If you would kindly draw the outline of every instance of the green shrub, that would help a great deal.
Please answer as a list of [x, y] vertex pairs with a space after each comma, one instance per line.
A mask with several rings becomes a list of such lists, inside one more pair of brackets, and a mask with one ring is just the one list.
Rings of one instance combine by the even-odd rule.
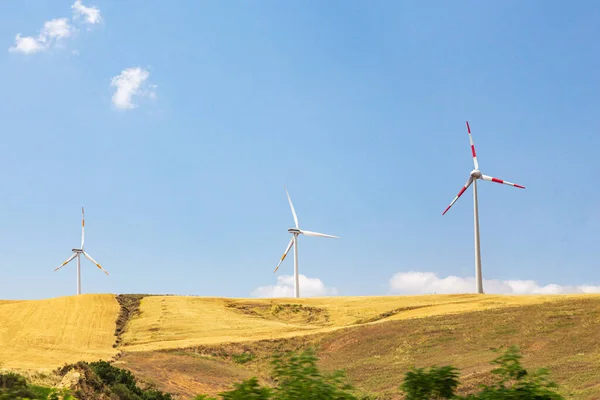
[[0, 389], [21, 389], [27, 387], [27, 383], [26, 379], [22, 376], [15, 373], [9, 372], [7, 373], [0, 374]]
[[353, 387], [345, 382], [345, 374], [341, 371], [337, 371], [329, 375], [325, 375], [320, 372], [317, 365], [318, 359], [313, 349], [309, 349], [299, 354], [294, 352], [283, 355], [279, 354], [275, 355], [272, 364], [274, 368], [273, 378], [276, 383], [275, 392], [275, 398], [279, 400], [320, 400], [322, 399], [353, 400], [357, 398], [347, 392]]
[[[261, 387], [256, 377], [235, 384], [231, 390], [219, 394], [222, 400], [243, 400], [247, 399], [262, 400], [272, 399], [277, 400], [325, 400], [329, 399], [344, 400], [355, 400], [356, 398], [347, 391], [353, 388], [344, 381], [345, 375], [340, 371], [327, 375], [320, 372], [317, 366], [318, 359], [313, 350], [309, 349], [301, 353], [276, 354], [273, 358], [272, 363], [273, 371], [272, 378], [275, 383], [273, 388]], [[194, 400], [217, 400], [206, 395], [197, 395]]]
[[496, 377], [496, 381], [491, 385], [482, 385], [480, 392], [462, 397], [454, 394], [459, 382], [456, 368], [449, 366], [439, 368], [433, 367], [426, 371], [422, 368], [414, 368], [405, 374], [404, 383], [399, 387], [405, 394], [407, 400], [451, 399], [460, 400], [564, 400], [562, 396], [555, 391], [558, 386], [553, 382], [549, 380], [547, 369], [541, 369], [531, 374], [519, 363], [522, 357], [517, 347], [511, 346], [500, 356], [490, 362], [497, 367], [490, 372]]
[[100, 361], [96, 362], [88, 363], [93, 372], [108, 386], [114, 386], [118, 384], [123, 385], [138, 395], [140, 390], [137, 388], [135, 378], [130, 371], [118, 368], [105, 361]]
[[244, 364], [254, 359], [255, 358], [254, 354], [253, 354], [249, 352], [245, 352], [241, 354], [236, 354], [232, 355], [233, 361], [239, 364]]
[[438, 367], [434, 366], [427, 371], [423, 368], [414, 368], [410, 371], [406, 373], [404, 381], [400, 387], [401, 390], [406, 393], [406, 400], [452, 399], [456, 388], [459, 384], [457, 369], [451, 366]]
[[498, 400], [503, 399], [526, 400], [562, 400], [565, 398], [556, 392], [558, 385], [549, 379], [549, 373], [547, 369], [540, 369], [532, 373], [523, 368], [520, 362], [522, 356], [516, 346], [510, 346], [505, 353], [492, 361], [492, 364], [498, 367], [490, 372], [497, 377], [497, 381], [489, 386], [483, 384], [482, 391], [478, 394], [460, 398], [466, 400]]
[[234, 387], [231, 391], [222, 393], [220, 395], [223, 400], [267, 400], [272, 398], [272, 393], [270, 389], [261, 387], [258, 383], [258, 379], [254, 377], [234, 385]]
[[109, 386], [112, 392], [124, 400], [172, 400], [172, 396], [168, 393], [164, 393], [154, 389], [143, 390], [137, 386], [136, 379], [134, 375], [129, 371], [124, 369], [118, 368], [105, 361], [96, 361], [88, 364], [92, 370], [105, 385]]

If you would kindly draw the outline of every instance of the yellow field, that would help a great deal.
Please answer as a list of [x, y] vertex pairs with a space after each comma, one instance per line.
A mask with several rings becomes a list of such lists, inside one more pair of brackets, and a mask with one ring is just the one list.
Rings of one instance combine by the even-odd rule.
[[[130, 321], [121, 346], [124, 351], [148, 351], [189, 347], [197, 345], [212, 345], [222, 343], [294, 337], [307, 334], [328, 332], [345, 327], [385, 321], [410, 319], [516, 306], [521, 306], [579, 298], [583, 295], [558, 296], [442, 295], [426, 295], [422, 296], [352, 297], [334, 297], [303, 299], [231, 299], [173, 296], [153, 296], [142, 298], [140, 308], [141, 313]], [[593, 296], [585, 295], [587, 299]]]
[[182, 348], [201, 345], [216, 345], [270, 339], [280, 339], [329, 332], [353, 326], [366, 326], [383, 322], [457, 314], [469, 312], [583, 299], [600, 299], [599, 295], [538, 296], [460, 295], [387, 296], [377, 297], [332, 297], [301, 299], [231, 299], [176, 296], [149, 296], [142, 298], [138, 315], [129, 321], [120, 345], [117, 349], [113, 348], [116, 338], [114, 334], [120, 307], [113, 294], [73, 296], [34, 301], [0, 301], [0, 368], [29, 369], [47, 369], [78, 361], [110, 360], [120, 351], [127, 353]]
[[115, 324], [120, 308], [113, 294], [104, 295], [83, 295], [32, 301], [0, 301], [0, 368], [29, 369], [50, 369], [80, 360], [93, 361], [100, 359], [111, 359], [118, 351], [112, 347], [115, 342]]
[[[442, 295], [363, 297], [334, 297], [303, 299], [233, 299], [169, 296], [143, 297], [139, 309], [141, 313], [130, 320], [120, 348], [124, 352], [117, 364], [132, 371], [142, 379], [157, 383], [160, 389], [192, 399], [198, 393], [216, 394], [242, 379], [256, 375], [268, 381], [269, 361], [274, 352], [314, 346], [319, 348], [320, 364], [325, 370], [344, 369], [357, 388], [385, 399], [400, 399], [398, 388], [401, 377], [412, 365], [423, 366], [453, 364], [463, 371], [463, 394], [485, 382], [492, 367], [488, 364], [495, 356], [491, 349], [516, 344], [524, 351], [526, 368], [550, 367], [554, 377], [574, 399], [600, 399], [600, 385], [597, 379], [600, 374], [600, 342], [597, 333], [600, 328], [600, 294], [580, 295], [539, 295], [517, 296], [487, 295]], [[252, 353], [254, 360], [242, 365], [231, 356]]]

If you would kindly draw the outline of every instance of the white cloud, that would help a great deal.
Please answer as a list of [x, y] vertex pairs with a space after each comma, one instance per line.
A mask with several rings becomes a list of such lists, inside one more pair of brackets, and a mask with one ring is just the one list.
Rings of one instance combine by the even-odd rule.
[[84, 5], [81, 0], [76, 0], [71, 7], [76, 19], [82, 17], [84, 18], [86, 23], [91, 24], [98, 24], [101, 20], [100, 10], [94, 6], [89, 7]]
[[[255, 297], [265, 298], [282, 297], [294, 297], [294, 277], [290, 275], [277, 276], [277, 285], [259, 287], [250, 294]], [[318, 278], [309, 278], [301, 274], [299, 275], [300, 297], [315, 297], [331, 295], [337, 295], [338, 292], [336, 288], [332, 288], [326, 287], [324, 283]]]
[[35, 53], [44, 50], [45, 48], [36, 38], [30, 37], [23, 37], [18, 33], [15, 38], [15, 46], [9, 48], [9, 52], [19, 52], [27, 54]]
[[40, 35], [40, 39], [43, 43], [55, 38], [64, 38], [68, 37], [71, 33], [71, 27], [68, 22], [67, 18], [56, 18], [58, 19], [53, 19], [44, 23], [44, 26]]
[[139, 67], [126, 68], [118, 75], [112, 78], [111, 82], [111, 86], [116, 88], [111, 100], [115, 106], [120, 109], [131, 109], [137, 107], [132, 101], [132, 97], [135, 96], [141, 97], [146, 96], [152, 99], [156, 99], [156, 94], [154, 91], [157, 85], [150, 85], [146, 83], [149, 76], [149, 72]]
[[21, 52], [25, 54], [31, 54], [48, 49], [60, 40], [69, 37], [72, 33], [72, 28], [66, 18], [57, 18], [45, 22], [41, 31], [37, 37], [28, 36], [23, 38], [20, 33], [15, 36], [15, 46], [9, 48], [9, 51], [14, 52]]
[[[397, 273], [389, 280], [390, 288], [393, 292], [411, 294], [448, 293], [473, 293], [475, 289], [475, 278], [471, 277], [465, 278], [454, 276], [448, 276], [444, 278], [439, 278], [434, 272], [422, 272], [410, 271]], [[550, 284], [543, 286], [532, 280], [507, 280], [503, 281], [495, 280], [483, 280], [484, 292], [491, 294], [555, 294], [578, 293], [600, 293], [600, 286], [587, 285], [571, 286], [566, 286], [554, 284]]]
[[[19, 32], [15, 37], [15, 45], [9, 48], [9, 52], [19, 52], [25, 54], [31, 54], [47, 50], [53, 46], [60, 43], [61, 40], [72, 36], [77, 30], [69, 22], [69, 18], [57, 18], [45, 22], [38, 36], [22, 36]], [[101, 21], [100, 10], [96, 7], [90, 7], [83, 5], [82, 0], [76, 0], [71, 7], [74, 15], [73, 21], [83, 18], [86, 24], [96, 24]]]

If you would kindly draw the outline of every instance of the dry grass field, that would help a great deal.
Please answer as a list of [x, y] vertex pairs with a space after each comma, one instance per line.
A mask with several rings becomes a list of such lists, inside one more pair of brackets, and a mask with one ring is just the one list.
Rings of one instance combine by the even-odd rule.
[[[505, 296], [495, 295], [437, 295], [369, 297], [336, 297], [301, 299], [233, 299], [175, 296], [145, 296], [136, 311], [131, 311], [118, 347], [114, 349], [117, 321], [124, 321], [115, 295], [83, 295], [36, 301], [0, 301], [0, 367], [26, 369], [52, 368], [81, 360], [111, 359], [120, 351], [117, 365], [131, 370], [142, 379], [186, 398], [198, 393], [214, 394], [230, 387], [232, 383], [255, 375], [266, 379], [269, 372], [269, 360], [274, 351], [317, 347], [324, 370], [346, 369], [350, 379], [360, 390], [391, 399], [400, 398], [397, 388], [410, 365], [422, 366], [452, 364], [462, 369], [465, 392], [485, 381], [494, 354], [491, 349], [516, 344], [522, 348], [526, 368], [550, 367], [553, 377], [576, 399], [600, 399], [600, 295]], [[243, 353], [252, 356], [243, 362], [237, 357]]]
[[[464, 393], [485, 382], [492, 367], [489, 362], [498, 355], [491, 350], [515, 344], [522, 349], [524, 366], [531, 370], [542, 367], [550, 368], [552, 376], [572, 399], [600, 399], [600, 296], [469, 296], [430, 296], [404, 297], [311, 299], [298, 301], [276, 300], [274, 304], [297, 304], [329, 310], [329, 322], [322, 317], [313, 323], [312, 335], [305, 335], [309, 322], [300, 323], [297, 315], [287, 328], [298, 325], [302, 328], [296, 336], [278, 326], [268, 339], [259, 321], [273, 316], [253, 316], [253, 325], [237, 326], [229, 322], [222, 327], [228, 332], [215, 331], [223, 341], [235, 338], [237, 343], [214, 344], [206, 331], [212, 329], [201, 322], [181, 325], [182, 321], [174, 317], [169, 324], [189, 333], [190, 339], [184, 340], [174, 335], [156, 336], [153, 343], [148, 335], [145, 344], [133, 345], [134, 349], [175, 347], [185, 343], [202, 343], [183, 350], [139, 351], [126, 353], [118, 362], [141, 377], [158, 384], [160, 388], [189, 397], [198, 393], [215, 394], [230, 387], [231, 383], [252, 375], [268, 377], [270, 356], [277, 350], [293, 350], [313, 346], [318, 349], [321, 367], [326, 370], [345, 369], [357, 389], [378, 395], [380, 399], [400, 399], [398, 388], [404, 374], [413, 364], [420, 367], [451, 364], [461, 368]], [[188, 312], [191, 320], [198, 318], [193, 299], [173, 298], [172, 302]], [[226, 315], [231, 311], [223, 300], [204, 299], [222, 314], [219, 324], [232, 320]], [[147, 316], [143, 315], [131, 325], [146, 333]], [[155, 315], [149, 310], [164, 299], [156, 298], [141, 305], [147, 314]], [[243, 365], [236, 362], [235, 355], [252, 353], [253, 359]], [[271, 305], [271, 301], [238, 300], [235, 304], [258, 304]], [[357, 322], [373, 320], [379, 322], [358, 324]], [[326, 324], [337, 324], [336, 330]], [[250, 340], [258, 337], [264, 337], [261, 341]]]
[[57, 367], [67, 362], [82, 360], [96, 361], [100, 358], [109, 359], [118, 352], [112, 347], [115, 341], [115, 322], [120, 310], [114, 295], [83, 295], [31, 301], [10, 301], [0, 302], [0, 368], [37, 369], [48, 369]]
[[329, 332], [343, 327], [388, 321], [485, 310], [495, 308], [512, 307], [577, 298], [577, 296], [529, 296], [426, 295], [422, 296], [352, 297], [335, 297], [300, 299], [232, 299], [174, 296], [151, 296], [142, 298], [140, 308], [141, 314], [131, 320], [123, 337], [122, 346], [123, 351], [146, 351], [179, 348], [201, 345], [295, 337], [301, 335]]

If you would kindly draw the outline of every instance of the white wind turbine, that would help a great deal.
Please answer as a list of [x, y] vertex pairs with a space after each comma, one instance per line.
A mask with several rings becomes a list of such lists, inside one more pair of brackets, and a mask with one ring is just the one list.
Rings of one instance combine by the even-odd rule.
[[92, 262], [100, 269], [109, 276], [109, 273], [96, 261], [87, 253], [84, 250], [84, 209], [82, 206], [82, 233], [81, 248], [76, 248], [72, 249], [74, 254], [64, 262], [57, 268], [53, 271], [56, 271], [66, 265], [71, 261], [77, 257], [77, 295], [81, 294], [81, 282], [80, 261], [80, 257], [82, 253], [86, 258]]
[[477, 180], [481, 179], [502, 184], [504, 184], [523, 189], [526, 187], [499, 179], [485, 175], [480, 172], [473, 140], [468, 120], [466, 123], [469, 136], [474, 167], [467, 182], [442, 214], [443, 216], [452, 206], [471, 184], [473, 184], [474, 210], [474, 232], [476, 279], [477, 293], [483, 294], [483, 284], [481, 263], [480, 244], [478, 208], [477, 185]]
[[297, 216], [287, 189], [284, 188], [286, 192], [293, 216], [295, 223], [295, 228], [289, 228], [288, 231], [293, 235], [283, 255], [274, 271], [274, 274], [276, 272], [293, 245], [294, 247], [294, 282], [295, 280], [294, 294], [295, 298], [299, 298], [299, 284], [298, 261], [298, 235], [303, 234], [307, 236], [312, 236], [332, 238], [340, 238], [336, 236], [320, 233], [300, 229]]

